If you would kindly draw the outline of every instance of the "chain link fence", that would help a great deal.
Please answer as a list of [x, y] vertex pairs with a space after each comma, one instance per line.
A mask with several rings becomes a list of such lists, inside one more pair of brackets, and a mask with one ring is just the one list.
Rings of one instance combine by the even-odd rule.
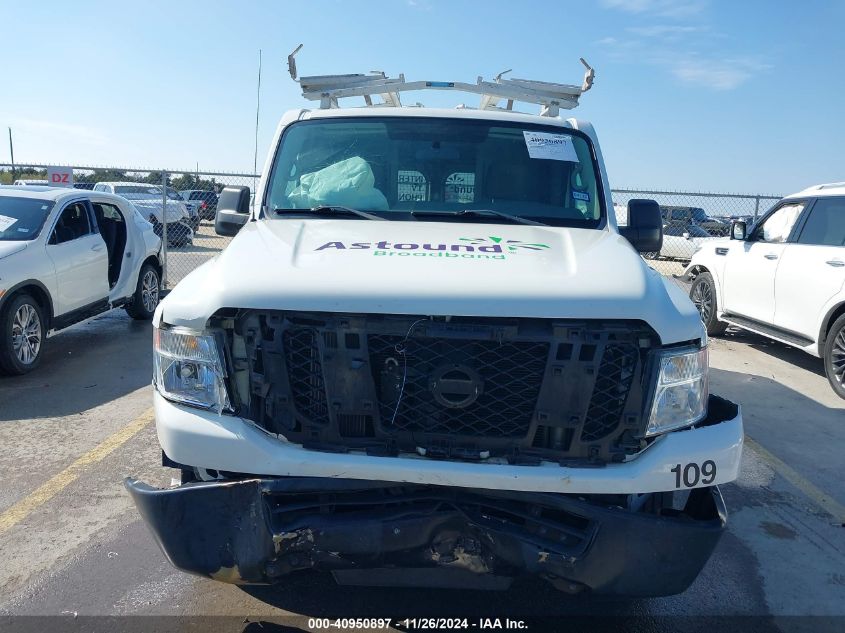
[[627, 224], [627, 204], [629, 200], [637, 198], [653, 199], [659, 203], [663, 220], [663, 245], [660, 252], [642, 254], [647, 262], [660, 273], [668, 276], [680, 274], [695, 252], [709, 241], [729, 236], [732, 221], [744, 220], [749, 226], [768, 210], [781, 196], [765, 194], [736, 194], [620, 189], [613, 189], [612, 195], [617, 223], [621, 225]]
[[[259, 178], [256, 174], [238, 173], [132, 169], [128, 168], [67, 166], [73, 170], [73, 186], [79, 188], [112, 191], [129, 199], [153, 225], [157, 234], [163, 238], [162, 247], [165, 262], [164, 283], [166, 288], [172, 288], [189, 273], [219, 253], [232, 238], [218, 236], [213, 229], [218, 196], [223, 187], [233, 185], [249, 186], [254, 192]], [[669, 276], [679, 274], [697, 249], [710, 240], [728, 235], [732, 220], [744, 220], [750, 224], [766, 211], [780, 196], [760, 194], [737, 194], [617, 189], [612, 191], [615, 215], [620, 226], [627, 223], [627, 202], [633, 198], [647, 198], [657, 200], [664, 220], [664, 242], [660, 253], [644, 253], [645, 260], [660, 273]], [[0, 184], [12, 184], [16, 181], [37, 181], [47, 185], [48, 165], [14, 165], [0, 163]]]

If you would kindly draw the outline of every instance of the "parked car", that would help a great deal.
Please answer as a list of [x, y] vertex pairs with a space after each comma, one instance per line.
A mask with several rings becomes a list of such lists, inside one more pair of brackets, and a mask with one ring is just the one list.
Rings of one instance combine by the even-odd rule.
[[36, 190], [4, 188], [0, 193], [0, 373], [23, 374], [36, 368], [42, 360], [47, 335], [114, 308], [122, 307], [135, 319], [151, 319], [159, 300], [162, 265], [159, 256], [161, 240], [154, 234], [152, 225], [123, 198], [105, 193], [85, 192], [69, 188], [40, 188]]
[[[238, 584], [283, 582], [295, 592], [300, 570], [331, 570], [339, 583], [503, 588], [522, 573], [544, 578], [563, 591], [648, 596], [680, 593], [696, 578], [726, 527], [726, 508], [717, 486], [737, 478], [743, 439], [740, 407], [708, 393], [707, 338], [695, 308], [672, 282], [652, 272], [637, 252], [660, 249], [662, 224], [656, 201], [631, 199], [626, 210], [630, 227], [620, 232], [609, 216], [612, 203], [596, 134], [589, 122], [555, 116], [560, 91], [580, 96], [579, 88], [527, 82], [494, 84], [507, 99], [546, 103], [545, 115], [529, 115], [493, 107], [480, 109], [334, 108], [333, 90], [351, 87], [348, 77], [307, 77], [327, 108], [283, 115], [252, 205], [249, 187], [226, 187], [218, 200], [215, 230], [234, 239], [219, 255], [184, 278], [163, 301], [154, 320], [154, 404], [163, 463], [179, 471], [183, 485], [159, 490], [131, 478], [125, 484], [168, 561], [184, 571]], [[370, 84], [376, 94], [387, 91], [382, 80]], [[495, 106], [498, 94], [480, 100]]]
[[746, 223], [738, 222], [734, 224], [731, 238], [712, 242], [697, 252], [685, 272], [692, 280], [690, 294], [710, 335], [719, 335], [730, 325], [754, 332], [796, 347], [823, 359], [825, 371], [832, 388], [840, 397], [845, 398], [845, 182], [826, 185], [818, 185], [784, 198], [760, 219], [749, 232]]
[[693, 226], [697, 226], [705, 230], [712, 236], [726, 236], [730, 228], [730, 224], [721, 219], [709, 216], [703, 208], [682, 206], [661, 205], [661, 214], [665, 223], [674, 227], [680, 228], [682, 232], [687, 231]]
[[[163, 234], [162, 190], [160, 186], [133, 182], [99, 182], [95, 184], [94, 191], [99, 191], [113, 193], [121, 196], [132, 202], [135, 206], [153, 225], [155, 232], [160, 238]], [[194, 231], [191, 225], [190, 214], [183, 201], [172, 200], [168, 199], [166, 207], [167, 239], [169, 246], [181, 247], [193, 242]]]
[[200, 204], [200, 215], [202, 219], [206, 219], [213, 220], [216, 212], [218, 199], [218, 195], [215, 191], [199, 190], [184, 190], [179, 193], [185, 201], [198, 201]]
[[18, 186], [49, 186], [48, 180], [44, 179], [18, 179], [13, 182], [13, 185]]
[[679, 224], [665, 224], [663, 230], [663, 243], [660, 252], [643, 253], [646, 259], [654, 259], [660, 257], [685, 261], [689, 261], [695, 252], [711, 240], [718, 239], [696, 224], [691, 224], [685, 227]]
[[185, 206], [188, 211], [189, 223], [194, 232], [196, 231], [201, 221], [200, 210], [200, 203], [196, 201], [185, 201], [178, 190], [168, 187], [167, 190], [167, 195], [170, 200], [178, 201], [185, 205]]

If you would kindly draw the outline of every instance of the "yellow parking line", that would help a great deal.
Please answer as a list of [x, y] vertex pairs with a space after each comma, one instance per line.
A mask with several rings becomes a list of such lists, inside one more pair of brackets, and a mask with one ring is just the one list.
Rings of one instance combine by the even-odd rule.
[[791, 467], [770, 452], [746, 434], [745, 439], [745, 445], [750, 447], [779, 474], [797, 488], [821, 509], [828, 514], [834, 517], [837, 522], [845, 525], [845, 507], [834, 499], [825, 493]]
[[83, 469], [102, 460], [134, 436], [154, 419], [154, 413], [152, 407], [134, 420], [107, 438], [98, 445], [80, 457], [66, 468], [51, 478], [30, 494], [0, 514], [0, 536], [18, 523], [22, 521], [37, 508], [55, 496], [79, 477]]

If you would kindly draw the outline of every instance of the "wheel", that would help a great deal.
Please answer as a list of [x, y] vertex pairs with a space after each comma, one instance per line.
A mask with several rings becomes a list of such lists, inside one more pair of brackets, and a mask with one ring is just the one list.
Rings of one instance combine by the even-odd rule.
[[160, 277], [156, 268], [148, 263], [143, 265], [139, 273], [137, 287], [131, 303], [126, 306], [126, 311], [132, 318], [140, 320], [151, 320], [160, 299]]
[[825, 372], [834, 391], [839, 397], [845, 399], [845, 315], [841, 315], [833, 324], [827, 334], [824, 355]]
[[34, 298], [27, 294], [20, 294], [11, 299], [0, 315], [0, 373], [12, 375], [21, 375], [33, 370], [40, 364], [46, 332], [45, 323], [42, 308]]
[[690, 296], [700, 315], [703, 323], [709, 336], [721, 335], [726, 330], [727, 325], [717, 320], [717, 304], [715, 286], [713, 278], [710, 273], [701, 273], [696, 278], [691, 285]]

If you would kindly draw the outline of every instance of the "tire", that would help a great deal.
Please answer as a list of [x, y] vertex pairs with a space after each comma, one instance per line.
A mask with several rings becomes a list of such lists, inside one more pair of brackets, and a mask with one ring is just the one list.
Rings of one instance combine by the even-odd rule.
[[[0, 314], [0, 373], [11, 375], [21, 375], [33, 370], [40, 364], [47, 332], [42, 308], [30, 294], [19, 294], [11, 299]], [[29, 333], [26, 338], [21, 337], [21, 331]]]
[[133, 319], [142, 320], [151, 320], [158, 304], [160, 300], [161, 288], [160, 275], [158, 271], [153, 265], [147, 263], [142, 266], [138, 276], [138, 280], [135, 292], [130, 303], [126, 306], [125, 310]]
[[842, 314], [833, 324], [827, 334], [824, 352], [824, 360], [825, 372], [833, 390], [839, 397], [845, 399], [845, 314]]
[[693, 302], [700, 315], [708, 336], [715, 336], [723, 334], [727, 328], [727, 324], [719, 321], [716, 316], [717, 310], [717, 304], [715, 284], [711, 273], [700, 273], [693, 282], [690, 289], [690, 298]]

